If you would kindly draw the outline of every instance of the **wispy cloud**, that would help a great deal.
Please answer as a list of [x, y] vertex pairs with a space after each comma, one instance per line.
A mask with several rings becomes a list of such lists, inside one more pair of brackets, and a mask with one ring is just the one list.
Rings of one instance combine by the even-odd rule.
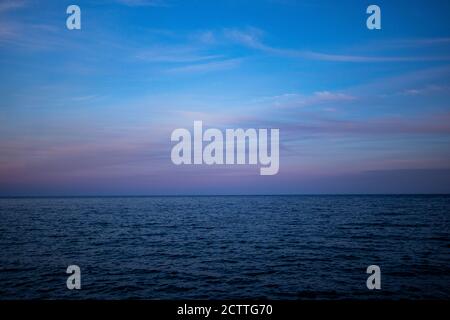
[[392, 135], [396, 134], [415, 135], [450, 135], [450, 113], [443, 113], [417, 117], [385, 117], [376, 119], [354, 120], [320, 119], [312, 122], [310, 118], [307, 123], [284, 124], [283, 127], [287, 133], [295, 137], [301, 137], [310, 134], [316, 134], [320, 136], [334, 134], [341, 134], [348, 137], [351, 135], [365, 136], [372, 135]]
[[87, 102], [100, 99], [103, 96], [96, 94], [91, 94], [93, 95], [88, 95], [78, 96], [72, 97], [71, 100], [75, 102]]
[[25, 7], [27, 4], [27, 2], [26, 1], [18, 0], [2, 0], [2, 2], [0, 2], [0, 13], [7, 11], [8, 11]]
[[148, 62], [157, 62], [178, 63], [195, 62], [215, 59], [222, 58], [222, 55], [217, 55], [205, 53], [198, 48], [190, 46], [157, 46], [145, 49], [140, 52], [136, 54], [136, 58]]
[[424, 47], [442, 45], [450, 45], [450, 37], [436, 37], [434, 38], [420, 38], [402, 39], [384, 40], [376, 44], [378, 48], [389, 49], [389, 48], [394, 49], [403, 48], [420, 47]]
[[0, 40], [7, 40], [15, 38], [18, 36], [18, 32], [17, 27], [13, 24], [8, 23], [3, 21], [4, 22], [0, 22]]
[[167, 1], [163, 0], [116, 0], [117, 3], [132, 7], [140, 7], [144, 6], [155, 7], [163, 7], [168, 6], [168, 5]]
[[[344, 54], [328, 53], [306, 50], [279, 48], [267, 45], [261, 39], [264, 33], [262, 30], [251, 27], [244, 29], [225, 29], [224, 32], [226, 38], [234, 42], [250, 48], [263, 51], [270, 54], [293, 58], [297, 58], [324, 61], [345, 62], [363, 63], [364, 62], [406, 62], [429, 61], [450, 61], [450, 55], [428, 56], [380, 56], [360, 55]], [[449, 38], [439, 38], [435, 39], [423, 39], [409, 42], [405, 40], [405, 43], [440, 44], [449, 42]]]
[[17, 22], [7, 17], [9, 11], [26, 7], [28, 3], [26, 1], [18, 0], [2, 0], [0, 3], [0, 41], [11, 40], [16, 38], [19, 36], [20, 30], [21, 25]]
[[63, 29], [54, 24], [50, 21], [47, 23], [36, 23], [26, 22], [23, 20], [9, 18], [0, 19], [0, 40], [10, 48], [25, 48], [28, 50], [39, 50], [50, 51], [55, 49], [60, 50], [70, 47], [72, 48], [76, 46], [75, 42], [71, 41], [66, 37], [62, 36]]
[[226, 38], [232, 41], [246, 46], [252, 48], [270, 51], [271, 48], [265, 45], [261, 42], [261, 38], [264, 32], [260, 29], [253, 27], [249, 27], [245, 29], [229, 28], [224, 29], [223, 31]]
[[221, 71], [234, 68], [241, 64], [243, 59], [238, 58], [234, 59], [228, 59], [224, 60], [205, 63], [197, 64], [192, 64], [179, 67], [172, 68], [167, 71], [169, 73], [192, 74], [190, 73], [204, 73], [216, 71]]
[[438, 85], [429, 85], [419, 88], [407, 89], [403, 90], [400, 94], [408, 96], [429, 95], [427, 94], [438, 93], [450, 93], [450, 86]]
[[290, 108], [311, 106], [316, 105], [320, 105], [330, 103], [349, 102], [357, 99], [357, 97], [352, 95], [340, 92], [322, 91], [317, 91], [310, 95], [306, 95], [297, 93], [289, 93], [268, 97], [264, 97], [256, 100], [257, 105], [261, 103], [265, 104], [269, 103], [269, 105], [279, 108]]
[[407, 62], [430, 61], [450, 61], [450, 55], [432, 56], [372, 56], [350, 55], [331, 54], [309, 51], [301, 51], [303, 52], [298, 52], [298, 56], [311, 59], [323, 61], [346, 62]]
[[216, 44], [217, 42], [217, 38], [215, 33], [211, 30], [207, 30], [205, 31], [201, 31], [192, 33], [189, 37], [193, 40], [204, 44], [211, 45]]

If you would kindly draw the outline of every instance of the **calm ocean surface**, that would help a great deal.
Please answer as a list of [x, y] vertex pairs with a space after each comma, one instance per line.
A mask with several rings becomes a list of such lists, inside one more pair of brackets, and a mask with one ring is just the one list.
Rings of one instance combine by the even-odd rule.
[[[450, 299], [450, 196], [219, 196], [215, 197], [122, 197], [98, 198], [0, 198], [0, 299], [87, 299], [124, 299], [128, 298], [163, 299], [209, 299], [244, 298], [301, 299]], [[372, 264], [380, 265], [382, 290], [372, 292], [366, 288], [366, 267]], [[66, 289], [66, 267], [72, 263], [81, 267], [82, 290]]]

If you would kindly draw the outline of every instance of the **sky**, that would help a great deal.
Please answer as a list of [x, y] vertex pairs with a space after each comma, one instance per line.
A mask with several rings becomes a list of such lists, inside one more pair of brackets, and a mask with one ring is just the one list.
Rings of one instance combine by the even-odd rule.
[[[114, 0], [68, 1], [0, 0], [0, 196], [145, 195], [384, 193], [450, 193], [450, 42], [449, 1], [350, 1], [274, 0], [244, 1]], [[171, 160], [171, 132], [178, 128], [192, 129], [194, 120], [201, 120], [206, 128], [278, 128], [280, 132], [280, 170], [275, 176], [261, 176], [255, 165], [174, 165]], [[81, 30], [68, 30], [66, 9], [71, 3], [81, 7]], [[366, 9], [371, 3], [381, 7], [381, 30], [368, 30]]]

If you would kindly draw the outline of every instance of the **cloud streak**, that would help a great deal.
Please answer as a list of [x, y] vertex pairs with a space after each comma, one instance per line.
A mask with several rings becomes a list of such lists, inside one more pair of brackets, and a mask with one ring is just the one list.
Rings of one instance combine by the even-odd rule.
[[165, 72], [172, 74], [185, 74], [206, 73], [211, 72], [222, 71], [234, 68], [238, 66], [242, 63], [243, 59], [238, 58], [234, 59], [229, 59], [218, 61], [204, 63], [196, 64], [185, 65], [180, 67], [170, 68]]
[[203, 53], [201, 49], [195, 47], [189, 46], [160, 46], [146, 49], [136, 54], [136, 58], [145, 62], [160, 63], [177, 63], [196, 62], [201, 61], [218, 59], [223, 58], [223, 55], [218, 55]]
[[163, 0], [115, 0], [117, 3], [131, 7], [164, 7], [168, 6], [168, 5], [167, 1]]
[[[327, 53], [315, 51], [278, 48], [266, 44], [260, 39], [264, 32], [256, 28], [249, 28], [247, 29], [225, 29], [224, 31], [225, 37], [233, 42], [246, 46], [246, 47], [262, 51], [271, 54], [291, 58], [307, 59], [312, 60], [338, 62], [364, 63], [387, 62], [407, 62], [430, 61], [450, 61], [450, 55], [428, 56], [371, 56], [361, 55], [341, 54]], [[424, 39], [419, 43], [436, 44], [448, 43], [448, 38], [440, 38], [436, 39]]]
[[0, 2], [0, 13], [2, 13], [8, 11], [22, 8], [26, 7], [27, 3], [26, 1], [16, 0], [2, 0], [2, 2]]

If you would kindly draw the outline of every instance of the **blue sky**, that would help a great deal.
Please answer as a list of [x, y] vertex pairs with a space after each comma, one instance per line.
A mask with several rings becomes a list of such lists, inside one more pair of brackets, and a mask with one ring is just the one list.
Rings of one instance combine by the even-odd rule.
[[[448, 1], [328, 1], [261, 0], [257, 1], [183, 1], [167, 0], [65, 1], [1, 0], [0, 8], [0, 195], [230, 194], [315, 193], [414, 193], [450, 192], [450, 24], [447, 18], [450, 6]], [[179, 127], [192, 128], [193, 120], [202, 120], [206, 126], [221, 128], [280, 128], [280, 172], [275, 176], [261, 177], [256, 166], [174, 166], [170, 159], [170, 132]], [[371, 4], [379, 4], [382, 14], [382, 30], [367, 30], [365, 9]], [[66, 7], [75, 3], [81, 8], [82, 30], [66, 29]]]

